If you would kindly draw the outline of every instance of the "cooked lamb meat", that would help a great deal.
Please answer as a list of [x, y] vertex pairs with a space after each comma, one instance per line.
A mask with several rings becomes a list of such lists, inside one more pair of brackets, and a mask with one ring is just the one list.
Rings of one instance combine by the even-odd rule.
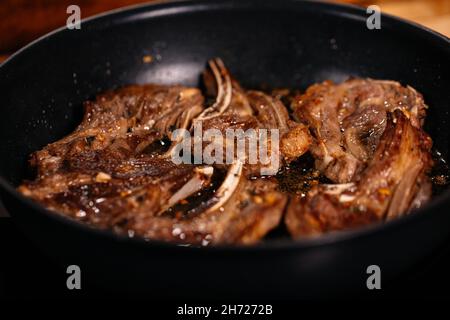
[[[305, 94], [294, 96], [290, 90], [278, 90], [270, 94], [254, 90], [245, 90], [232, 78], [221, 59], [212, 59], [203, 75], [207, 100], [197, 88], [155, 85], [131, 86], [108, 92], [85, 104], [85, 117], [72, 134], [37, 151], [31, 156], [31, 164], [38, 169], [35, 181], [25, 181], [18, 190], [54, 211], [99, 228], [112, 230], [120, 234], [193, 245], [248, 244], [257, 242], [278, 225], [286, 210], [285, 223], [293, 237], [315, 235], [395, 218], [423, 205], [431, 196], [431, 183], [427, 175], [433, 163], [430, 154], [431, 140], [422, 129], [426, 107], [420, 94], [410, 87], [403, 87], [397, 82], [366, 79], [352, 79], [338, 85], [327, 82], [311, 86]], [[197, 134], [206, 134], [210, 128], [226, 139], [220, 143], [217, 138], [201, 140], [199, 147], [201, 153], [210, 152], [219, 157], [218, 163], [196, 162], [192, 154], [184, 153], [182, 132], [195, 137], [186, 143], [195, 150]], [[250, 161], [261, 149], [261, 143], [270, 159], [265, 163], [260, 157], [256, 163]], [[251, 149], [246, 130], [258, 137], [258, 150]], [[181, 153], [189, 161], [180, 163], [173, 159]], [[290, 118], [290, 111], [284, 104], [289, 101], [295, 117]], [[237, 152], [241, 144], [247, 145], [244, 155]], [[228, 129], [233, 129], [240, 134], [228, 136]], [[231, 141], [233, 150], [229, 153], [226, 143]], [[272, 129], [277, 135], [268, 135]]]
[[300, 96], [295, 99], [292, 107], [298, 120], [310, 126], [314, 138], [310, 149], [316, 160], [316, 167], [335, 183], [342, 183], [351, 182], [365, 166], [372, 156], [381, 135], [386, 125], [386, 113], [397, 109], [402, 111], [411, 122], [413, 126], [419, 128], [424, 120], [426, 108], [422, 96], [411, 87], [403, 87], [398, 82], [367, 79], [352, 79], [336, 85], [328, 81], [309, 87], [305, 94]]
[[388, 113], [386, 127], [373, 156], [357, 182], [333, 185], [321, 185], [314, 188], [304, 197], [294, 197], [288, 207], [286, 221], [289, 230], [294, 237], [320, 234], [327, 231], [344, 229], [400, 216], [421, 205], [430, 198], [430, 182], [426, 176], [432, 165], [432, 161], [430, 153], [431, 145], [431, 139], [421, 128], [415, 127], [401, 111], [396, 110], [392, 113]]
[[279, 129], [281, 138], [280, 145], [280, 151], [285, 161], [289, 162], [301, 156], [308, 150], [311, 143], [311, 139], [308, 128], [304, 125], [293, 121], [289, 119], [289, 115], [287, 110], [279, 99], [270, 96], [260, 91], [249, 91], [247, 94], [248, 99], [251, 106], [254, 111], [254, 115], [257, 119], [261, 127], [268, 129]]
[[[213, 76], [208, 73], [203, 74], [209, 92], [215, 92], [217, 96], [214, 104], [202, 112], [199, 116], [194, 119], [194, 123], [201, 122], [203, 130], [218, 129], [224, 136], [227, 129], [242, 130], [254, 129], [257, 135], [262, 135], [262, 129], [267, 130], [274, 129], [278, 130], [280, 140], [279, 147], [281, 154], [278, 155], [278, 145], [274, 145], [275, 141], [271, 140], [271, 136], [267, 136], [267, 155], [271, 154], [272, 147], [277, 150], [276, 155], [281, 156], [282, 161], [289, 162], [301, 156], [308, 150], [311, 140], [308, 128], [304, 125], [295, 122], [289, 119], [288, 111], [278, 98], [256, 90], [244, 91], [236, 81], [232, 79], [220, 58], [210, 61]], [[274, 174], [278, 171], [280, 162], [265, 164], [260, 161], [256, 164], [249, 163], [249, 149], [243, 159], [239, 159], [245, 163], [244, 170], [248, 176], [259, 175], [262, 169], [266, 169]], [[213, 77], [216, 83], [216, 90], [210, 83]], [[226, 149], [222, 154], [226, 157]]]
[[[94, 166], [99, 160], [99, 166], [106, 162], [113, 162], [118, 159], [126, 159], [132, 156], [137, 156], [142, 153], [149, 152], [148, 147], [165, 136], [169, 136], [173, 129], [188, 126], [192, 118], [202, 111], [203, 97], [199, 89], [174, 86], [144, 85], [146, 86], [130, 86], [101, 95], [93, 102], [89, 101], [85, 103], [85, 112], [83, 121], [72, 134], [54, 143], [50, 144], [33, 155], [33, 160], [38, 169], [38, 175], [55, 173], [64, 165], [85, 165]], [[87, 160], [92, 159], [84, 164], [80, 159]], [[75, 158], [73, 162], [69, 160]]]
[[[213, 167], [196, 167], [184, 165], [175, 165], [170, 162], [161, 163], [161, 159], [140, 159], [136, 161], [130, 160], [123, 164], [127, 167], [126, 172], [115, 173], [111, 175], [104, 172], [75, 171], [54, 173], [43, 177], [33, 182], [23, 184], [19, 189], [24, 194], [42, 203], [50, 209], [102, 228], [117, 228], [128, 223], [130, 213], [136, 215], [136, 221], [139, 221], [139, 215], [148, 216], [154, 216], [164, 211], [181, 197], [183, 199], [193, 194], [209, 183]], [[133, 231], [132, 226], [128, 230]]]
[[[251, 181], [241, 176], [241, 180], [231, 194], [231, 196], [223, 205], [210, 210], [206, 210], [195, 208], [185, 214], [181, 214], [177, 218], [177, 211], [174, 218], [171, 214], [158, 217], [152, 217], [148, 215], [139, 218], [138, 223], [132, 223], [133, 230], [138, 234], [151, 239], [163, 239], [183, 243], [204, 245], [215, 244], [230, 244], [235, 243], [250, 244], [259, 240], [269, 231], [278, 225], [285, 207], [287, 197], [276, 190], [276, 184], [268, 179], [260, 179]], [[136, 219], [134, 213], [129, 213], [130, 219]]]
[[[274, 128], [281, 127], [285, 133], [294, 128], [283, 105], [274, 99], [261, 93], [247, 93], [231, 78], [220, 60], [212, 60], [210, 65], [216, 84], [217, 98], [211, 106], [203, 108], [203, 97], [197, 89], [178, 86], [171, 87], [152, 85], [127, 87], [101, 95], [93, 102], [85, 103], [86, 113], [82, 123], [71, 135], [46, 147], [32, 156], [32, 164], [38, 167], [38, 178], [34, 181], [25, 183], [18, 189], [53, 210], [101, 228], [112, 229], [122, 234], [138, 235], [144, 237], [199, 245], [213, 243], [253, 243], [279, 224], [288, 197], [277, 190], [277, 184], [268, 178], [248, 179], [243, 164], [237, 157], [231, 165], [216, 166], [187, 164], [175, 164], [170, 157], [178, 140], [171, 145], [167, 144], [174, 129], [191, 129], [194, 122], [202, 122], [205, 128], [214, 128], [221, 131], [233, 126], [237, 128]], [[252, 105], [247, 95], [263, 99], [267, 110], [263, 110], [262, 103]], [[293, 139], [303, 134], [309, 133], [300, 132], [293, 134]], [[256, 107], [262, 109], [254, 115]]]

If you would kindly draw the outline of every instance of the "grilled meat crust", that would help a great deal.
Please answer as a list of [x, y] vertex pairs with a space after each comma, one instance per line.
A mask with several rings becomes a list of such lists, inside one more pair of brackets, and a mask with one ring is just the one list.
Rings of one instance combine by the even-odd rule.
[[[175, 164], [170, 157], [173, 147], [169, 141], [174, 130], [182, 128], [191, 131], [194, 121], [202, 122], [203, 130], [213, 128], [223, 132], [228, 128], [277, 128], [282, 125], [287, 133], [288, 114], [283, 105], [273, 98], [258, 92], [245, 92], [228, 74], [221, 61], [215, 59], [210, 65], [216, 78], [216, 104], [205, 108], [204, 98], [198, 89], [179, 86], [162, 86], [156, 85], [130, 86], [102, 94], [93, 101], [85, 102], [85, 118], [72, 134], [43, 148], [32, 155], [31, 164], [37, 168], [37, 178], [33, 181], [26, 181], [19, 187], [19, 191], [41, 203], [49, 209], [99, 228], [111, 229], [120, 234], [197, 245], [236, 243], [254, 243], [279, 224], [287, 201], [287, 196], [278, 191], [276, 182], [269, 179], [250, 179], [248, 170], [238, 159], [231, 165], [210, 166], [189, 164]], [[263, 100], [269, 110], [254, 111], [256, 107], [251, 101], [253, 95]]]
[[379, 222], [406, 214], [416, 206], [414, 199], [420, 198], [420, 206], [431, 196], [427, 174], [433, 163], [430, 153], [432, 143], [430, 137], [420, 128], [415, 127], [407, 117], [397, 109], [393, 114], [388, 114], [386, 127], [374, 154], [367, 167], [355, 183], [331, 185], [322, 185], [314, 188], [304, 197], [295, 197], [289, 204], [285, 220], [290, 233], [295, 237], [320, 234], [327, 231], [340, 230], [368, 224], [372, 222]]
[[295, 98], [292, 107], [296, 118], [310, 127], [313, 136], [313, 140], [310, 150], [316, 160], [316, 167], [320, 170], [332, 181], [336, 183], [345, 183], [353, 181], [365, 167], [372, 156], [386, 125], [386, 114], [395, 110], [401, 110], [415, 128], [420, 128], [424, 121], [426, 109], [422, 96], [411, 87], [403, 87], [398, 82], [392, 81], [365, 79], [351, 79], [339, 84], [335, 84], [329, 81], [313, 85], [307, 89], [306, 93]]
[[[113, 230], [120, 234], [201, 246], [223, 244], [251, 244], [257, 242], [283, 221], [294, 238], [316, 235], [396, 218], [424, 204], [431, 197], [431, 184], [427, 174], [433, 164], [430, 153], [432, 141], [422, 128], [426, 109], [422, 96], [411, 87], [403, 87], [398, 82], [367, 79], [352, 79], [336, 85], [329, 81], [311, 86], [304, 94], [295, 96], [280, 91], [272, 95], [253, 90], [245, 90], [231, 76], [220, 59], [212, 59], [204, 76], [205, 89], [214, 101], [207, 105], [201, 92], [196, 88], [156, 85], [130, 86], [107, 92], [84, 104], [85, 114], [81, 124], [70, 135], [45, 147], [31, 156], [31, 165], [37, 169], [36, 180], [24, 182], [17, 190], [54, 211], [98, 228]], [[219, 164], [177, 164], [171, 159], [179, 142], [173, 133], [177, 129], [184, 129], [195, 135], [196, 125], [200, 125], [201, 133], [213, 128], [225, 137], [228, 129], [245, 131], [252, 128], [258, 136], [272, 129], [278, 130], [279, 141], [269, 135], [265, 147], [269, 154], [276, 149], [277, 163], [250, 163], [251, 149], [242, 157], [233, 154], [232, 163], [227, 163], [227, 149], [223, 150], [224, 160]], [[302, 174], [288, 167], [294, 161], [306, 161], [302, 155], [308, 153], [316, 161], [305, 179], [308, 188], [300, 193], [288, 194], [279, 190], [279, 182], [274, 176], [281, 165], [293, 175]], [[216, 140], [202, 141], [202, 150], [214, 150]], [[283, 97], [292, 103], [294, 121], [282, 101]], [[270, 168], [271, 177], [261, 173]], [[238, 140], [247, 137], [232, 137]]]

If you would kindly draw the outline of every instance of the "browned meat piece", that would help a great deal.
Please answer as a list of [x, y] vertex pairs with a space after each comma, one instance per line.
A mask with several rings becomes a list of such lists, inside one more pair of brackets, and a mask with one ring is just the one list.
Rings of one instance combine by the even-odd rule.
[[[271, 95], [256, 90], [244, 90], [231, 76], [220, 59], [212, 59], [204, 76], [206, 91], [215, 100], [207, 104], [198, 89], [179, 86], [144, 85], [127, 87], [100, 95], [95, 101], [85, 103], [85, 115], [83, 121], [73, 133], [33, 154], [31, 162], [38, 170], [35, 181], [25, 181], [18, 190], [52, 210], [95, 227], [113, 230], [120, 234], [194, 245], [255, 243], [278, 225], [287, 206], [285, 221], [291, 234], [298, 237], [363, 225], [397, 217], [423, 205], [430, 198], [431, 186], [427, 173], [432, 164], [430, 153], [431, 140], [421, 129], [426, 107], [420, 94], [395, 82], [366, 79], [353, 79], [338, 85], [327, 82], [310, 87], [305, 94], [294, 98], [290, 92], [278, 91]], [[173, 157], [178, 152], [183, 136], [175, 136], [175, 129], [181, 129], [195, 137], [188, 144], [194, 148], [196, 135], [213, 128], [225, 141], [218, 142], [218, 138], [201, 141], [199, 148], [203, 155], [206, 151], [218, 152], [222, 161], [218, 163], [191, 163], [192, 154], [187, 156], [189, 163], [175, 163]], [[244, 133], [250, 128], [257, 138], [267, 134], [267, 140], [258, 140], [250, 149], [249, 136]], [[298, 122], [292, 121], [281, 99], [291, 102]], [[295, 169], [299, 162], [304, 163], [300, 179], [287, 179], [289, 175], [301, 174]], [[266, 150], [269, 162], [261, 160], [261, 141]], [[227, 154], [227, 139], [232, 141], [233, 154]], [[245, 155], [237, 154], [238, 145], [245, 145]], [[326, 178], [340, 184], [323, 184]], [[234, 129], [236, 135], [228, 136], [228, 129]], [[316, 164], [306, 165], [308, 157]], [[277, 131], [278, 136], [272, 136], [271, 130]], [[282, 166], [283, 172], [273, 177]], [[298, 158], [309, 150], [308, 156]], [[292, 197], [288, 206], [288, 192]]]
[[316, 167], [320, 170], [332, 181], [338, 183], [346, 183], [354, 180], [358, 173], [360, 173], [372, 156], [381, 135], [386, 125], [386, 113], [397, 109], [402, 111], [411, 122], [414, 127], [420, 128], [425, 116], [426, 106], [421, 95], [410, 87], [402, 87], [398, 82], [367, 79], [352, 79], [336, 85], [329, 81], [309, 87], [305, 94], [296, 98], [292, 106], [297, 119], [310, 126], [314, 139], [310, 149], [316, 160]]
[[[171, 203], [178, 190], [185, 184], [184, 192], [186, 197], [200, 189], [208, 181], [208, 177], [197, 183], [198, 169], [193, 166], [175, 166], [172, 162], [162, 161], [156, 156], [164, 143], [164, 137], [170, 136], [172, 129], [188, 126], [192, 118], [201, 112], [203, 97], [198, 89], [176, 86], [172, 87], [152, 85], [132, 86], [105, 93], [92, 102], [86, 102], [84, 119], [73, 133], [35, 153], [32, 158], [32, 164], [38, 168], [38, 177], [36, 181], [24, 183], [19, 189], [23, 193], [43, 203], [51, 209], [100, 225], [108, 225], [125, 211], [136, 204], [136, 197], [146, 200], [140, 208], [152, 214], [162, 210]], [[98, 198], [103, 201], [97, 204]]]
[[392, 115], [388, 114], [386, 128], [371, 160], [358, 181], [354, 183], [331, 185], [321, 185], [311, 190], [305, 198], [297, 197], [292, 200], [288, 207], [286, 218], [286, 223], [291, 234], [295, 237], [320, 234], [327, 231], [344, 229], [367, 224], [371, 222], [394, 218], [406, 213], [411, 209], [419, 207], [431, 197], [429, 180], [426, 175], [432, 165], [430, 151], [432, 143], [428, 135], [419, 128], [414, 126], [401, 111], [397, 110]]
[[119, 163], [114, 167], [109, 167], [111, 173], [89, 170], [63, 170], [59, 172], [44, 176], [32, 182], [25, 183], [18, 189], [24, 194], [42, 203], [49, 208], [100, 227], [111, 227], [125, 219], [128, 211], [140, 212], [144, 215], [158, 215], [169, 207], [199, 191], [210, 184], [214, 168], [208, 166], [176, 165], [171, 162], [156, 158], [148, 158], [129, 159]]
[[278, 98], [272, 97], [260, 91], [249, 91], [247, 94], [248, 99], [261, 128], [270, 129], [278, 129], [280, 138], [280, 154], [287, 163], [301, 156], [308, 150], [311, 143], [311, 139], [308, 128], [304, 125], [290, 120], [288, 112], [286, 108]]
[[[243, 174], [244, 166], [238, 158], [230, 165], [213, 165], [175, 164], [169, 156], [175, 151], [168, 141], [174, 129], [192, 129], [194, 121], [202, 122], [204, 129], [215, 128], [222, 131], [228, 128], [281, 128], [285, 132], [296, 125], [291, 124], [284, 106], [272, 98], [256, 92], [249, 94], [263, 100], [268, 109], [263, 110], [262, 104], [252, 105], [247, 95], [229, 75], [220, 59], [209, 62], [216, 84], [216, 102], [203, 110], [203, 98], [198, 89], [150, 85], [127, 87], [101, 95], [93, 102], [86, 102], [86, 115], [75, 132], [35, 153], [31, 162], [39, 169], [36, 181], [26, 182], [19, 187], [19, 191], [43, 204], [50, 209], [100, 228], [112, 229], [121, 234], [200, 245], [227, 243], [252, 243], [258, 240], [279, 223], [287, 201], [287, 196], [277, 191], [277, 184], [268, 178], [250, 179]], [[299, 131], [292, 134], [294, 140], [304, 133]], [[294, 147], [290, 154], [300, 153]], [[262, 108], [257, 113], [254, 108]]]
[[[175, 86], [144, 85], [146, 86], [130, 86], [100, 95], [94, 102], [85, 102], [85, 112], [83, 121], [72, 134], [54, 143], [35, 153], [32, 160], [38, 169], [38, 175], [49, 174], [57, 171], [63, 164], [63, 160], [72, 166], [71, 158], [80, 158], [100, 159], [107, 162], [139, 155], [156, 141], [160, 140], [165, 136], [170, 136], [172, 130], [178, 128], [187, 128], [194, 116], [198, 115], [202, 111], [203, 97], [198, 89]], [[89, 165], [96, 164], [92, 160]]]
[[[211, 107], [205, 109], [193, 122], [197, 124], [201, 122], [203, 130], [217, 129], [225, 136], [226, 129], [243, 130], [254, 129], [257, 137], [267, 131], [267, 155], [271, 156], [273, 148], [278, 159], [275, 164], [271, 162], [267, 164], [260, 161], [256, 164], [249, 163], [249, 159], [256, 150], [247, 150], [243, 160], [245, 174], [249, 176], [259, 176], [263, 168], [275, 175], [283, 161], [289, 162], [301, 156], [308, 150], [311, 140], [308, 128], [304, 125], [290, 120], [287, 109], [278, 98], [272, 96], [259, 91], [244, 91], [235, 80], [234, 81], [220, 59], [215, 59], [210, 62], [212, 74], [207, 72], [204, 75], [206, 86], [209, 92], [217, 94], [215, 102]], [[279, 142], [272, 140], [270, 129], [277, 129]], [[211, 84], [212, 79], [215, 79], [216, 87]], [[225, 162], [226, 153], [225, 146], [223, 152]], [[203, 147], [209, 146], [208, 141]], [[247, 137], [238, 138], [243, 140]]]
[[308, 151], [311, 144], [312, 140], [308, 127], [302, 124], [295, 123], [295, 125], [293, 121], [290, 121], [291, 125], [289, 130], [281, 137], [280, 146], [280, 150], [281, 154], [286, 162], [290, 162], [298, 158], [304, 154]]
[[[278, 225], [285, 207], [287, 197], [276, 190], [276, 184], [269, 180], [247, 180], [243, 176], [229, 199], [220, 206], [207, 209], [200, 207], [187, 212], [185, 215], [174, 213], [175, 218], [171, 216], [152, 217], [148, 216], [139, 220], [134, 226], [136, 233], [152, 239], [162, 239], [182, 243], [203, 245], [216, 244], [229, 244], [236, 243], [249, 244], [254, 243], [260, 239], [269, 231]], [[134, 214], [130, 211], [129, 215], [130, 219], [136, 219]]]
[[24, 194], [33, 198], [43, 204], [48, 208], [100, 228], [112, 229], [118, 233], [140, 236], [152, 239], [166, 240], [196, 245], [203, 245], [225, 243], [254, 243], [279, 223], [287, 201], [287, 196], [277, 191], [277, 186], [272, 180], [266, 179], [249, 180], [241, 174], [242, 166], [233, 166], [223, 181], [217, 176], [212, 184], [212, 173], [217, 170], [210, 167], [196, 167], [189, 165], [174, 165], [171, 161], [158, 158], [141, 158], [127, 160], [114, 168], [112, 175], [102, 172], [97, 173], [63, 172], [45, 176], [33, 182], [23, 184], [19, 189]]

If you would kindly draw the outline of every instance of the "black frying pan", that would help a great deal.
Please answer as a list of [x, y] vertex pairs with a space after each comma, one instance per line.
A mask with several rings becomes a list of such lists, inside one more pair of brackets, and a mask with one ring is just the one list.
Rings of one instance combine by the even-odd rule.
[[[262, 86], [304, 88], [313, 83], [327, 79], [339, 81], [354, 76], [396, 80], [413, 86], [423, 94], [430, 107], [426, 127], [438, 149], [448, 160], [449, 142], [449, 123], [450, 51], [448, 38], [416, 25], [383, 14], [380, 30], [367, 30], [366, 25], [367, 14], [363, 9], [315, 2], [238, 0], [232, 1], [188, 1], [141, 6], [104, 15], [85, 21], [78, 32], [62, 29], [42, 38], [21, 50], [0, 67], [1, 116], [0, 121], [0, 183], [4, 204], [19, 225], [42, 249], [65, 264], [80, 264], [84, 279], [106, 287], [147, 292], [158, 296], [171, 295], [189, 296], [198, 295], [209, 297], [215, 294], [287, 297], [310, 296], [338, 293], [347, 290], [366, 290], [367, 265], [376, 264], [381, 267], [383, 281], [391, 278], [432, 254], [434, 249], [446, 239], [450, 232], [450, 194], [447, 190], [418, 212], [395, 221], [354, 231], [331, 234], [312, 240], [294, 241], [287, 239], [275, 239], [250, 247], [191, 248], [119, 237], [111, 233], [92, 229], [54, 214], [16, 192], [15, 187], [28, 175], [27, 160], [30, 153], [70, 133], [81, 119], [83, 101], [93, 97], [102, 90], [133, 83], [181, 83], [187, 85], [198, 85], [200, 74], [209, 58], [221, 56], [234, 76], [247, 88]], [[142, 57], [149, 54], [158, 58], [152, 64], [143, 64]]]

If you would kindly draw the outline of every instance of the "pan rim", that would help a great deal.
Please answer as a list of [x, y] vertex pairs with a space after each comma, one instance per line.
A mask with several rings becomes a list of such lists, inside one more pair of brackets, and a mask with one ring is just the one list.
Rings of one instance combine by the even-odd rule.
[[[31, 210], [36, 211], [45, 216], [73, 228], [110, 240], [134, 244], [143, 245], [147, 248], [165, 248], [170, 249], [209, 252], [235, 252], [240, 251], [249, 252], [310, 249], [353, 240], [363, 237], [375, 236], [384, 231], [392, 231], [407, 224], [418, 223], [428, 215], [433, 214], [445, 214], [445, 212], [436, 212], [444, 205], [450, 203], [450, 190], [445, 191], [433, 199], [423, 207], [402, 218], [382, 223], [373, 224], [355, 229], [327, 233], [318, 237], [302, 239], [277, 239], [261, 242], [251, 245], [222, 245], [203, 247], [188, 246], [157, 240], [148, 240], [138, 237], [131, 238], [117, 234], [110, 230], [104, 230], [95, 228], [52, 211], [18, 192], [15, 187], [2, 176], [0, 176], [0, 187], [10, 195], [14, 200], [26, 205]], [[162, 16], [192, 12], [229, 9], [238, 9], [249, 8], [258, 0], [220, 0], [216, 1], [204, 0], [186, 0], [164, 1], [134, 5], [108, 11], [82, 20], [81, 24], [94, 23], [100, 23], [104, 20], [114, 20], [118, 23], [122, 23], [135, 16], [144, 15], [139, 19], [145, 19], [145, 15]], [[258, 1], [258, 4], [281, 8], [302, 4], [312, 7], [316, 6], [325, 12], [332, 12], [336, 15], [344, 15], [343, 19], [360, 18], [366, 14], [365, 9], [353, 5], [329, 3], [321, 1], [299, 0], [274, 1]], [[437, 32], [416, 23], [390, 15], [382, 13], [382, 19], [395, 26], [400, 26], [428, 38], [437, 44], [446, 43], [443, 47], [450, 53], [449, 38]], [[0, 71], [24, 52], [31, 49], [39, 43], [65, 31], [67, 27], [61, 27], [33, 41], [17, 51], [0, 65]]]

